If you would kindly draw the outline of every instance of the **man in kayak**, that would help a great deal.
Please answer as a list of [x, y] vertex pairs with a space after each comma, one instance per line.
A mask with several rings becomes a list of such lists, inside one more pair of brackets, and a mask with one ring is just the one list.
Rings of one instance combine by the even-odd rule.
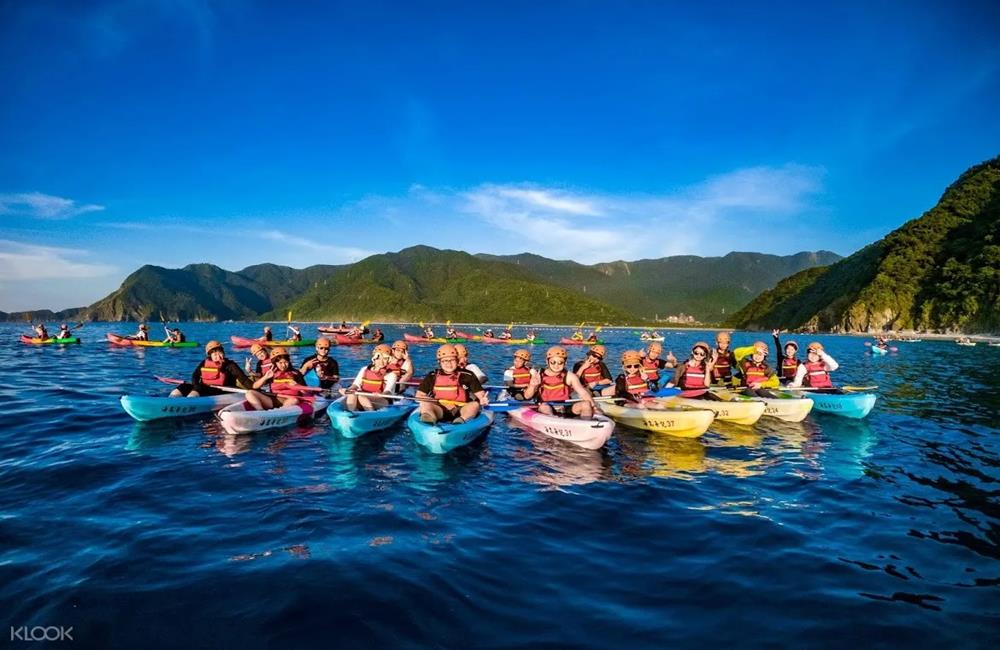
[[712, 353], [712, 360], [714, 368], [713, 373], [714, 381], [725, 384], [731, 381], [733, 374], [733, 369], [737, 367], [737, 361], [734, 353], [730, 347], [731, 339], [731, 335], [727, 332], [718, 332], [716, 339], [716, 348]]
[[166, 339], [164, 339], [163, 343], [181, 343], [186, 342], [186, 337], [180, 329], [181, 328], [167, 328], [167, 335]]
[[499, 334], [497, 338], [504, 340], [508, 340], [513, 338], [512, 330], [509, 325], [504, 331]]
[[127, 338], [131, 340], [144, 341], [149, 341], [148, 326], [144, 323], [140, 323], [137, 332]]
[[646, 404], [641, 399], [649, 393], [649, 386], [643, 372], [643, 356], [639, 351], [627, 350], [621, 356], [623, 372], [616, 377], [613, 385], [604, 388], [601, 394], [624, 400], [626, 406], [640, 408], [647, 408]]
[[287, 325], [288, 329], [292, 332], [291, 341], [301, 341], [302, 339], [301, 331], [299, 327], [295, 326]]
[[457, 330], [456, 331], [453, 327], [449, 325], [446, 329], [446, 338], [458, 338], [457, 333], [458, 335]]
[[652, 342], [648, 347], [642, 360], [642, 364], [645, 377], [649, 385], [649, 390], [654, 391], [659, 390], [661, 378], [660, 372], [667, 369], [672, 369], [677, 366], [677, 362], [671, 350], [666, 359], [662, 359], [658, 356], [662, 353], [662, 344], [658, 342]]
[[699, 341], [692, 346], [691, 355], [687, 361], [676, 369], [673, 380], [667, 383], [668, 387], [677, 387], [683, 390], [696, 390], [707, 389], [711, 384], [714, 367], [713, 361], [710, 356], [711, 350], [708, 343]]
[[600, 390], [613, 382], [612, 375], [603, 360], [606, 354], [606, 346], [598, 344], [590, 347], [584, 358], [573, 366], [573, 371], [590, 391]]
[[234, 361], [226, 358], [223, 346], [220, 342], [213, 340], [207, 343], [205, 347], [206, 358], [201, 361], [192, 373], [191, 382], [181, 384], [170, 393], [169, 397], [192, 397], [220, 395], [224, 393], [221, 387], [240, 388], [253, 388], [252, 382]]
[[247, 358], [244, 365], [245, 373], [253, 380], [258, 379], [271, 369], [270, 352], [267, 348], [259, 343], [253, 343], [250, 349], [251, 354], [257, 359], [255, 368], [251, 371], [251, 359]]
[[520, 401], [525, 401], [524, 391], [531, 381], [533, 376], [537, 376], [538, 372], [530, 367], [531, 353], [528, 349], [517, 349], [513, 355], [513, 365], [504, 372], [504, 380], [509, 398]]
[[265, 326], [263, 332], [263, 337], [264, 341], [269, 342], [273, 341], [273, 335], [272, 330], [270, 326]]
[[481, 370], [479, 366], [473, 363], [470, 363], [467, 349], [464, 344], [457, 343], [453, 346], [458, 354], [459, 362], [459, 367], [472, 373], [477, 377], [481, 384], [488, 381], [487, 375]]
[[[552, 346], [546, 353], [546, 368], [531, 380], [524, 392], [525, 399], [536, 399], [539, 405], [538, 412], [547, 415], [561, 415], [566, 416], [573, 415], [585, 419], [592, 418], [596, 406], [591, 394], [575, 374], [566, 370], [567, 352], [562, 346]], [[571, 392], [576, 394], [580, 401], [570, 404], [556, 405], [547, 402], [565, 402], [570, 399]]]
[[776, 375], [767, 364], [766, 359], [768, 352], [768, 345], [762, 341], [756, 341], [753, 345], [753, 352], [745, 357], [739, 362], [742, 376], [741, 385], [745, 394], [753, 396], [768, 397], [773, 397], [773, 393], [768, 392], [765, 387], [765, 383]]
[[33, 329], [36, 335], [36, 337], [44, 340], [50, 338], [48, 334], [47, 329], [43, 323], [38, 323]]
[[72, 333], [68, 325], [64, 323], [60, 325], [60, 330], [56, 337], [56, 338], [61, 339], [66, 339], [72, 337]]
[[349, 411], [366, 410], [376, 410], [386, 407], [390, 401], [384, 397], [376, 397], [372, 395], [360, 395], [356, 393], [386, 394], [394, 392], [398, 377], [391, 369], [389, 365], [392, 358], [391, 348], [384, 344], [379, 344], [373, 350], [370, 364], [360, 369], [352, 384], [346, 389], [341, 389], [341, 394], [345, 395], [344, 408]]
[[595, 329], [587, 338], [587, 342], [594, 343], [595, 343], [599, 340], [597, 336], [596, 330]]
[[[301, 373], [293, 367], [289, 353], [285, 348], [280, 346], [272, 348], [270, 358], [272, 366], [265, 374], [253, 382], [252, 386], [253, 390], [247, 392], [246, 399], [255, 409], [266, 410], [296, 405], [301, 399], [310, 395], [309, 391], [298, 388], [307, 386]], [[265, 387], [269, 387], [270, 395], [259, 391]]]
[[435, 335], [433, 329], [429, 326], [427, 326], [423, 328], [423, 333], [425, 338], [430, 339], [435, 338]]
[[832, 383], [829, 373], [837, 370], [840, 366], [831, 356], [826, 353], [821, 343], [813, 341], [807, 347], [807, 360], [800, 365], [793, 380], [788, 386], [796, 388], [804, 386], [814, 388], [836, 391]]
[[488, 327], [483, 333], [483, 337], [485, 338], [489, 338], [491, 339], [496, 338], [492, 329]]
[[797, 358], [798, 344], [794, 341], [788, 341], [782, 348], [779, 336], [780, 330], [775, 328], [772, 332], [776, 353], [780, 355], [784, 352], [779, 369], [780, 373], [779, 377], [782, 383], [787, 383], [794, 380], [797, 371], [801, 363]]
[[389, 369], [397, 375], [398, 379], [396, 385], [397, 392], [402, 392], [406, 383], [412, 379], [414, 371], [412, 362], [408, 356], [408, 345], [405, 341], [397, 340], [392, 344], [391, 349], [392, 357], [389, 362]]
[[420, 402], [420, 420], [425, 423], [432, 424], [440, 421], [460, 424], [477, 417], [482, 406], [488, 405], [487, 394], [474, 374], [459, 368], [459, 358], [454, 346], [447, 343], [438, 348], [436, 355], [439, 367], [427, 375], [418, 386], [416, 396]]
[[330, 354], [331, 341], [324, 337], [319, 337], [315, 344], [316, 353], [306, 358], [299, 367], [299, 372], [304, 375], [314, 369], [320, 382], [320, 388], [329, 389], [340, 380], [338, 363]]

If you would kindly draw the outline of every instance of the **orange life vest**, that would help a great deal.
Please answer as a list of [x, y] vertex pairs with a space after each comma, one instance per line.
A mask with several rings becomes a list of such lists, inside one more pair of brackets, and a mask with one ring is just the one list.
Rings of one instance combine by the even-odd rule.
[[589, 367], [582, 372], [581, 377], [588, 387], [588, 388], [603, 382], [604, 378], [600, 364]]
[[367, 366], [362, 374], [361, 387], [364, 392], [380, 393], [384, 390], [386, 370], [379, 372], [372, 369], [371, 366]]
[[717, 361], [715, 362], [714, 369], [715, 374], [718, 379], [727, 379], [731, 376], [732, 370], [730, 360], [731, 350], [727, 348], [724, 352], [716, 347], [717, 357]]
[[294, 397], [298, 396], [302, 393], [297, 387], [301, 385], [297, 380], [298, 372], [290, 369], [289, 370], [276, 372], [273, 376], [270, 387], [270, 391], [277, 395], [290, 396]]
[[566, 382], [567, 372], [563, 371], [553, 376], [543, 371], [539, 395], [540, 401], [564, 401], [570, 398], [570, 390]]
[[642, 378], [640, 374], [632, 375], [625, 375], [625, 383], [626, 391], [637, 398], [643, 396], [648, 392], [649, 388], [647, 381]]
[[447, 402], [460, 403], [464, 403], [468, 401], [467, 393], [464, 386], [462, 386], [459, 380], [459, 373], [446, 374], [442, 371], [438, 370], [435, 375], [434, 386], [431, 392], [434, 397]]
[[702, 389], [706, 388], [705, 382], [706, 372], [706, 365], [700, 362], [697, 366], [693, 367], [687, 364], [684, 367], [684, 373], [681, 379], [681, 388], [685, 390], [698, 389]]
[[800, 362], [797, 358], [783, 357], [781, 364], [781, 374], [784, 379], [794, 379]]
[[394, 372], [401, 377], [403, 373], [403, 366], [406, 360], [407, 359], [398, 359], [393, 356], [387, 366], [387, 372]]
[[821, 360], [817, 362], [807, 362], [803, 364], [807, 371], [805, 382], [809, 387], [820, 388], [832, 388], [833, 386], [828, 372], [825, 365]]
[[759, 365], [750, 360], [746, 360], [743, 365], [743, 386], [749, 386], [755, 383], [762, 383], [767, 380], [766, 366], [762, 364]]
[[646, 378], [651, 381], [658, 382], [659, 380], [659, 359], [652, 359], [648, 357], [644, 357], [641, 364], [646, 371]]
[[224, 361], [220, 364], [216, 364], [214, 361], [206, 359], [203, 363], [200, 369], [200, 383], [211, 386], [222, 386], [225, 382], [226, 376], [222, 371], [222, 365], [226, 362]]
[[512, 367], [512, 385], [516, 388], [525, 388], [530, 382], [531, 376], [530, 369], [523, 365], [521, 368]]

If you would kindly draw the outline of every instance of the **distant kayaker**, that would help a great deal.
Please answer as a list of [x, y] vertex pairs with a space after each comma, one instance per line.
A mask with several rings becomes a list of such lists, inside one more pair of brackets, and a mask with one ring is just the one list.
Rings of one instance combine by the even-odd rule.
[[338, 362], [330, 355], [331, 341], [325, 337], [321, 337], [316, 340], [315, 347], [316, 353], [306, 358], [299, 367], [299, 372], [304, 375], [314, 369], [319, 380], [321, 388], [328, 389], [338, 382], [340, 378]]
[[429, 326], [427, 326], [423, 328], [424, 337], [428, 339], [436, 338], [433, 329]]
[[877, 347], [883, 350], [888, 350], [888, 342], [885, 336], [880, 335], [876, 337], [876, 347]]
[[642, 359], [642, 364], [645, 376], [649, 386], [649, 390], [654, 391], [659, 389], [661, 378], [661, 371], [668, 369], [674, 369], [677, 365], [677, 361], [671, 351], [665, 359], [658, 357], [662, 352], [662, 344], [658, 342], [652, 342], [648, 347]]
[[381, 344], [374, 347], [370, 364], [360, 369], [352, 384], [346, 389], [342, 389], [341, 393], [345, 395], [344, 407], [349, 411], [366, 410], [378, 410], [388, 405], [389, 400], [383, 397], [376, 397], [368, 395], [359, 395], [355, 393], [390, 393], [394, 392], [398, 377], [391, 369], [389, 365], [392, 358], [392, 353], [388, 345]]
[[798, 368], [801, 364], [801, 361], [797, 359], [798, 344], [794, 341], [790, 341], [786, 342], [783, 349], [779, 338], [780, 330], [775, 328], [772, 332], [776, 353], [782, 356], [779, 369], [780, 373], [780, 382], [785, 383], [794, 380]]
[[595, 343], [600, 339], [598, 339], [596, 331], [594, 331], [587, 337], [587, 341], [591, 343]]
[[247, 358], [244, 365], [245, 372], [251, 379], [255, 380], [261, 377], [271, 369], [270, 352], [267, 348], [259, 343], [253, 343], [250, 348], [251, 353], [257, 360], [254, 368], [251, 370], [251, 359]]
[[[546, 353], [546, 368], [533, 378], [524, 392], [525, 399], [537, 399], [539, 412], [548, 415], [573, 415], [587, 419], [591, 418], [596, 407], [592, 395], [575, 374], [566, 370], [567, 352], [562, 346], [552, 346]], [[573, 392], [581, 401], [563, 405], [553, 405], [545, 402], [566, 402]]]
[[822, 344], [818, 342], [810, 342], [807, 348], [807, 360], [798, 367], [794, 380], [790, 383], [790, 387], [807, 387], [823, 389], [834, 389], [829, 373], [837, 370], [840, 366], [831, 356], [826, 353]]
[[641, 408], [647, 408], [641, 399], [650, 392], [647, 380], [643, 373], [643, 355], [637, 350], [626, 350], [621, 356], [623, 372], [616, 377], [613, 385], [607, 387], [602, 391], [602, 395], [611, 396], [624, 400], [631, 406]]
[[488, 327], [483, 333], [483, 337], [486, 338], [496, 338], [492, 329]]
[[[285, 348], [280, 346], [272, 348], [270, 358], [272, 366], [264, 375], [253, 382], [252, 389], [246, 393], [246, 400], [257, 409], [265, 410], [298, 404], [301, 398], [310, 395], [309, 391], [299, 389], [307, 386], [302, 373], [292, 367], [290, 355]], [[260, 392], [265, 386], [269, 387], [270, 395]]]
[[167, 328], [167, 335], [166, 339], [164, 339], [163, 343], [181, 343], [186, 342], [186, 337], [180, 329], [181, 328]]
[[222, 395], [224, 391], [219, 387], [228, 387], [253, 388], [252, 382], [234, 361], [226, 358], [223, 346], [220, 342], [213, 340], [207, 343], [205, 347], [206, 358], [201, 361], [192, 373], [191, 381], [180, 385], [170, 393], [170, 397], [192, 397]]
[[730, 347], [731, 339], [731, 335], [727, 332], [719, 332], [716, 337], [716, 347], [712, 354], [714, 380], [720, 383], [729, 383], [733, 374], [733, 369], [737, 367], [737, 361], [734, 353]]
[[295, 326], [287, 325], [288, 329], [292, 332], [291, 341], [301, 341], [302, 339], [301, 331], [299, 327]]
[[376, 328], [374, 333], [371, 339], [373, 341], [379, 342], [383, 342], [385, 338], [384, 334], [380, 328]]
[[273, 338], [272, 328], [269, 326], [265, 326], [263, 332], [263, 337], [262, 337], [265, 342], [272, 342]]
[[[478, 416], [480, 409], [488, 403], [487, 394], [474, 374], [459, 368], [458, 354], [453, 345], [445, 344], [438, 348], [436, 355], [439, 367], [425, 376], [419, 385], [416, 394], [417, 398], [421, 399], [419, 409], [421, 422], [431, 424], [441, 421], [461, 424]], [[437, 401], [425, 401], [429, 399]]]
[[695, 390], [708, 388], [711, 384], [714, 365], [710, 355], [712, 350], [707, 342], [696, 342], [692, 348], [691, 355], [687, 361], [676, 369], [673, 380], [667, 383], [668, 387], [677, 387], [683, 390]]
[[396, 386], [397, 392], [402, 392], [406, 382], [410, 381], [414, 374], [414, 370], [412, 362], [408, 356], [408, 345], [405, 341], [397, 340], [391, 345], [392, 358], [389, 362], [389, 369], [397, 375], [398, 379]]
[[43, 339], [47, 339], [51, 337], [49, 337], [47, 329], [43, 323], [39, 323], [33, 328], [37, 338]]
[[459, 367], [473, 373], [481, 383], [487, 382], [488, 378], [485, 372], [477, 365], [470, 362], [469, 358], [468, 351], [464, 344], [457, 343], [453, 345], [459, 357]]
[[530, 367], [531, 353], [528, 349], [517, 349], [513, 355], [513, 365], [504, 372], [504, 380], [509, 397], [514, 400], [525, 401], [524, 391], [530, 383], [533, 376], [538, 376], [538, 371]]
[[512, 331], [510, 327], [506, 327], [498, 336], [499, 339], [506, 340], [512, 339], [513, 337]]
[[149, 335], [148, 326], [144, 323], [140, 323], [137, 332], [130, 336], [126, 337], [132, 340], [145, 341], [149, 341]]
[[446, 329], [446, 338], [458, 338], [458, 332], [452, 326], [448, 326]]
[[363, 331], [361, 327], [357, 326], [352, 326], [346, 331], [346, 336], [350, 338], [361, 338], [363, 335]]
[[762, 341], [756, 341], [753, 345], [753, 351], [739, 362], [742, 376], [741, 385], [744, 389], [743, 393], [765, 397], [772, 397], [773, 395], [767, 392], [763, 385], [775, 375], [774, 371], [767, 365], [766, 360], [768, 352], [768, 345]]
[[606, 349], [604, 345], [597, 344], [589, 348], [585, 357], [574, 365], [572, 370], [588, 389], [593, 391], [599, 386], [603, 387], [612, 383], [613, 379], [609, 369], [604, 362]]
[[71, 338], [72, 334], [68, 324], [60, 324], [60, 330], [56, 338], [63, 339]]

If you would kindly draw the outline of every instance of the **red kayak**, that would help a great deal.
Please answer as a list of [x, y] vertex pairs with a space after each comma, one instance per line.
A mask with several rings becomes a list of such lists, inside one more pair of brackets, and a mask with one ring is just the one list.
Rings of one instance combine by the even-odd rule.
[[350, 345], [373, 344], [377, 344], [385, 341], [378, 341], [369, 339], [350, 337], [340, 334], [333, 335], [337, 345]]
[[601, 344], [604, 342], [599, 340], [598, 341], [576, 340], [569, 338], [563, 337], [560, 341], [560, 345], [590, 345]]
[[250, 347], [255, 344], [260, 344], [269, 347], [279, 346], [284, 347], [297, 347], [310, 346], [316, 343], [316, 339], [288, 340], [277, 340], [267, 341], [263, 338], [251, 339], [233, 335], [230, 338], [235, 348], [245, 348]]

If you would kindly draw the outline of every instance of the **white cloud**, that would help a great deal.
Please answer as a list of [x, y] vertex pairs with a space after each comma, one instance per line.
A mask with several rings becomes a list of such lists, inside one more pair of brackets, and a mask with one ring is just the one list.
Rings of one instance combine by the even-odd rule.
[[102, 277], [118, 272], [116, 267], [104, 264], [76, 261], [72, 259], [89, 255], [88, 251], [77, 249], [41, 246], [0, 239], [0, 281], [12, 281], [76, 278], [93, 278]]
[[0, 215], [13, 215], [55, 220], [67, 219], [85, 213], [104, 210], [104, 206], [89, 204], [79, 205], [73, 200], [35, 192], [30, 193], [8, 194], [0, 194]]
[[333, 262], [340, 263], [354, 262], [374, 254], [372, 251], [354, 247], [339, 246], [324, 244], [308, 239], [291, 235], [278, 231], [261, 231], [260, 237], [266, 240], [279, 242], [291, 246], [331, 255], [332, 259], [326, 261], [325, 263]]

